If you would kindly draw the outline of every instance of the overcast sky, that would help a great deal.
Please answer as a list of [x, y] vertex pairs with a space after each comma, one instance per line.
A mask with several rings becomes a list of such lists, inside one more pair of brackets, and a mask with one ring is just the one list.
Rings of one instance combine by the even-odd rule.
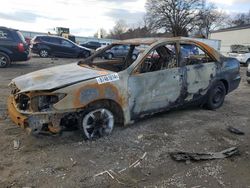
[[[15, 28], [22, 30], [26, 30], [42, 32], [53, 31], [53, 28], [58, 27], [69, 27], [72, 34], [83, 36], [92, 36], [99, 28], [103, 28], [109, 31], [114, 25], [116, 20], [123, 19], [130, 25], [136, 25], [141, 22], [142, 18], [145, 13], [145, 4], [146, 0], [5, 0], [1, 2], [0, 19], [0, 25], [3, 26]], [[229, 12], [247, 12], [250, 8], [250, 0], [208, 0], [215, 3], [219, 9]]]

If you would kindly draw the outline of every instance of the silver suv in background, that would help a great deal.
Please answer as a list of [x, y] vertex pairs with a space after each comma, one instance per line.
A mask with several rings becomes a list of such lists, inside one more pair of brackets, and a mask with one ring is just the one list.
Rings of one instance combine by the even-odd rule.
[[[130, 47], [129, 45], [118, 45], [113, 47], [104, 54], [104, 58], [106, 59], [121, 58], [125, 58], [129, 51]], [[133, 51], [132, 58], [133, 60], [137, 59], [138, 55], [140, 52], [139, 50], [135, 48]]]

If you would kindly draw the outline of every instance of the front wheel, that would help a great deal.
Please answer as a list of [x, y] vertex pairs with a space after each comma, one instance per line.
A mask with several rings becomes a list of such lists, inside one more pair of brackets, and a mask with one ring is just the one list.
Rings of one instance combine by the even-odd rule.
[[220, 82], [216, 82], [211, 88], [208, 93], [207, 101], [205, 105], [206, 108], [210, 110], [213, 110], [218, 108], [221, 107], [224, 102], [225, 97], [226, 93], [226, 89], [224, 84], [222, 83], [224, 82], [218, 81]]
[[86, 110], [86, 111], [82, 116], [79, 127], [82, 132], [85, 139], [88, 140], [94, 140], [101, 137], [107, 136], [111, 134], [114, 128], [115, 120], [115, 113], [111, 110], [109, 106], [105, 105], [99, 106], [101, 105], [95, 105]]

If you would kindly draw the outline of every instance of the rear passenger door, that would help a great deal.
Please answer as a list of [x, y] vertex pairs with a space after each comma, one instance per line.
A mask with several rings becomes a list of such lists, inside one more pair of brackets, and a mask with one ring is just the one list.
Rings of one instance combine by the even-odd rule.
[[77, 57], [78, 53], [77, 55], [78, 51], [80, 53], [77, 48], [74, 44], [66, 40], [62, 39], [61, 40], [61, 47], [62, 55], [66, 57]]
[[49, 40], [50, 46], [52, 51], [52, 55], [53, 54], [56, 56], [60, 56], [62, 55], [61, 40], [60, 38], [52, 37], [50, 37]]
[[186, 76], [185, 84], [187, 87], [187, 96], [185, 100], [188, 101], [197, 100], [199, 99], [206, 94], [209, 88], [212, 79], [216, 76], [217, 64], [215, 58], [214, 58], [208, 53], [203, 49], [195, 44], [191, 43], [182, 43], [180, 44], [181, 58], [181, 64], [184, 66], [185, 70], [185, 78]]

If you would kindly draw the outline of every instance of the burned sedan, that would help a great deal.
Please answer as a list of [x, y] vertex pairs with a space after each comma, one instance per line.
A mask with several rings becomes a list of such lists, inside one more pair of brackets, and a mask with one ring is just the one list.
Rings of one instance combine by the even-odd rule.
[[[12, 92], [8, 100], [8, 108], [11, 119], [18, 125], [28, 130], [33, 134], [37, 134], [45, 132], [54, 133], [59, 133], [65, 128], [77, 125], [79, 129], [87, 140], [101, 137], [110, 134], [116, 125], [127, 125], [144, 116], [167, 110], [188, 104], [196, 102], [203, 105], [208, 109], [214, 109], [218, 108], [223, 104], [225, 96], [230, 92], [237, 88], [241, 80], [239, 72], [239, 63], [236, 59], [230, 58], [226, 58], [210, 47], [200, 42], [187, 38], [162, 38], [158, 39], [154, 38], [149, 38], [145, 39], [133, 39], [121, 41], [117, 41], [110, 45], [98, 51], [93, 55], [83, 61], [76, 63], [45, 69], [24, 75], [13, 79], [10, 85]], [[123, 45], [128, 45], [129, 49], [126, 57], [107, 59], [102, 58], [104, 53], [115, 46], [120, 46]], [[136, 59], [132, 58], [135, 49], [140, 51]]]

